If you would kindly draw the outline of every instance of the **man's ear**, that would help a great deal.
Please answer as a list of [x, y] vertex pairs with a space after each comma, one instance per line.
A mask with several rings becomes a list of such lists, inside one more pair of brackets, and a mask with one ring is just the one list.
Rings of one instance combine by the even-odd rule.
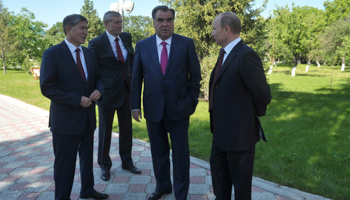
[[69, 33], [71, 28], [68, 26], [66, 26], [65, 28], [67, 35]]

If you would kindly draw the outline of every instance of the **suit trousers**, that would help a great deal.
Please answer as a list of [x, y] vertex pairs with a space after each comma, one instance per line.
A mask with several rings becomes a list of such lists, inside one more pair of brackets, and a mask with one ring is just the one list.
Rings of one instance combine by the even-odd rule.
[[211, 174], [212, 175], [213, 189], [217, 200], [230, 200], [232, 193], [232, 184], [234, 188], [234, 192], [235, 200], [251, 200], [251, 192], [253, 171], [255, 150], [255, 145], [251, 148], [247, 150], [241, 151], [222, 151], [213, 141], [210, 160]]
[[110, 153], [111, 139], [112, 129], [114, 117], [116, 111], [118, 116], [119, 130], [119, 152], [123, 166], [133, 165], [133, 161], [131, 156], [132, 148], [132, 122], [130, 106], [130, 93], [125, 84], [124, 89], [124, 101], [122, 107], [113, 108], [100, 106], [98, 107], [99, 113], [99, 134], [98, 157], [98, 163], [103, 170], [110, 170], [112, 163], [109, 153]]
[[54, 168], [55, 194], [55, 200], [70, 200], [70, 197], [74, 179], [76, 164], [77, 152], [79, 152], [80, 173], [81, 179], [81, 187], [80, 196], [89, 196], [95, 192], [94, 188], [93, 163], [93, 131], [90, 126], [88, 121], [86, 127], [84, 131], [81, 135], [62, 135], [53, 133], [52, 135], [54, 155], [55, 155]]
[[186, 200], [189, 187], [189, 169], [190, 165], [189, 150], [188, 137], [189, 117], [176, 121], [171, 120], [165, 112], [163, 117], [160, 122], [155, 122], [147, 120], [147, 128], [149, 136], [151, 148], [152, 159], [156, 182], [156, 192], [167, 192], [172, 190], [170, 175], [170, 147], [168, 139], [168, 132], [171, 140], [172, 152], [173, 172], [174, 190], [175, 196], [177, 200]]

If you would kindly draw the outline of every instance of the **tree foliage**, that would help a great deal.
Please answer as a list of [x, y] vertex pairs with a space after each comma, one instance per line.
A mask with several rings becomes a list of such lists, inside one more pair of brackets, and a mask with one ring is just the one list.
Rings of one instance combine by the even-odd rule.
[[[45, 33], [44, 28], [48, 26], [40, 21], [35, 21], [35, 16], [33, 12], [31, 12], [25, 8], [22, 8], [21, 13], [16, 15], [14, 18], [14, 29], [16, 36], [19, 43], [19, 47], [15, 50], [17, 51], [12, 52], [11, 58], [13, 62], [19, 65], [22, 65], [27, 62], [26, 66], [30, 67], [29, 60], [41, 61], [42, 55], [45, 50], [48, 46], [48, 40], [44, 37]], [[29, 72], [29, 68], [24, 69]]]
[[1, 58], [3, 62], [3, 67], [6, 71], [6, 65], [10, 65], [14, 66], [19, 65], [25, 68], [22, 68], [29, 72], [29, 68], [33, 65], [32, 62], [35, 61], [40, 61], [42, 56], [43, 51], [47, 48], [48, 43], [46, 39], [43, 37], [45, 33], [44, 29], [47, 25], [42, 22], [38, 21], [34, 21], [35, 17], [34, 13], [31, 12], [24, 7], [19, 14], [15, 15], [13, 13], [9, 13], [3, 6], [0, 1], [0, 15], [1, 13], [0, 22], [0, 38]]
[[138, 41], [139, 41], [147, 38], [154, 34], [155, 31], [154, 30], [152, 20], [150, 17], [142, 16], [124, 16], [124, 32], [127, 32], [131, 34], [132, 36], [134, 46]]
[[54, 24], [50, 29], [46, 31], [47, 36], [46, 36], [49, 41], [49, 45], [52, 46], [57, 44], [61, 42], [65, 39], [65, 35], [63, 29], [63, 24], [62, 22], [58, 22]]
[[94, 9], [93, 2], [93, 1], [88, 0], [84, 0], [84, 4], [81, 10], [81, 15], [87, 18], [88, 22], [88, 34], [84, 46], [87, 46], [89, 41], [94, 38], [103, 33], [104, 31], [104, 27], [103, 23], [99, 17], [98, 16], [96, 9]]
[[2, 62], [2, 67], [5, 75], [6, 73], [6, 64], [10, 61], [7, 57], [12, 51], [16, 49], [18, 45], [18, 41], [16, 39], [16, 35], [15, 35], [13, 26], [11, 26], [11, 22], [13, 21], [13, 15], [6, 10], [8, 9], [4, 7], [1, 0], [0, 1], [0, 59]]
[[163, 3], [174, 9], [176, 13], [175, 22], [175, 31], [180, 34], [193, 38], [195, 42], [197, 52], [200, 59], [211, 54], [217, 54], [219, 48], [215, 43], [211, 36], [212, 28], [212, 24], [215, 18], [221, 13], [229, 11], [236, 13], [239, 17], [242, 23], [241, 37], [245, 43], [255, 48], [258, 45], [262, 45], [261, 40], [264, 35], [261, 35], [261, 29], [264, 25], [265, 20], [259, 14], [264, 10], [267, 0], [264, 1], [263, 5], [256, 9], [252, 8], [255, 4], [255, 0], [238, 0], [234, 1], [230, 0], [159, 0]]
[[347, 17], [350, 13], [350, 1], [348, 0], [327, 0], [324, 2], [325, 10], [325, 14], [327, 19], [328, 25], [332, 24], [334, 22]]
[[279, 40], [290, 49], [294, 57], [294, 62], [293, 66], [296, 67], [298, 63], [297, 62], [300, 58], [302, 54], [307, 54], [309, 50], [309, 46], [311, 45], [312, 41], [311, 39], [312, 35], [312, 30], [314, 27], [306, 21], [308, 18], [308, 14], [313, 9], [309, 7], [298, 7], [300, 6], [294, 7], [294, 4], [291, 9], [287, 6], [283, 7], [279, 7], [274, 11], [275, 23], [275, 27], [277, 30], [275, 34], [278, 40]]
[[341, 19], [337, 21], [326, 27], [324, 33], [319, 37], [321, 45], [325, 52], [325, 55], [327, 55], [325, 59], [327, 63], [335, 65], [340, 63], [338, 63], [339, 58], [344, 58], [350, 54], [350, 18], [344, 18], [346, 19]]

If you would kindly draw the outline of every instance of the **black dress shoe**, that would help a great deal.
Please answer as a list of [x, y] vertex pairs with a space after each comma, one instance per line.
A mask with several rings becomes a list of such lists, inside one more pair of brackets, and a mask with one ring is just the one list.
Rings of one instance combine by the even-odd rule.
[[95, 193], [87, 197], [82, 197], [80, 196], [81, 199], [87, 199], [91, 198], [96, 199], [106, 199], [110, 196], [108, 194], [102, 193], [95, 191]]
[[137, 168], [136, 167], [132, 165], [126, 166], [122, 165], [122, 169], [127, 170], [128, 170], [132, 173], [136, 174], [140, 174], [142, 171]]
[[153, 200], [160, 199], [164, 194], [168, 194], [172, 193], [172, 190], [165, 192], [158, 192], [156, 191], [151, 194], [148, 200]]
[[108, 170], [101, 170], [101, 174], [100, 175], [102, 180], [107, 181], [110, 179], [110, 171]]

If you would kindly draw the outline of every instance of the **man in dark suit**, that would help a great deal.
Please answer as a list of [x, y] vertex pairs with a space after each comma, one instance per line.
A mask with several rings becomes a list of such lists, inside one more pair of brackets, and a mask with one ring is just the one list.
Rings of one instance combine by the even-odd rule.
[[104, 83], [104, 95], [101, 101], [97, 102], [99, 113], [99, 135], [98, 158], [98, 163], [101, 168], [101, 178], [106, 181], [110, 179], [110, 171], [112, 162], [109, 154], [110, 150], [112, 129], [115, 111], [118, 115], [119, 129], [119, 152], [122, 163], [122, 168], [137, 174], [142, 172], [134, 166], [131, 154], [132, 148], [132, 123], [130, 105], [130, 92], [131, 70], [133, 64], [134, 54], [134, 50], [132, 46], [132, 39], [131, 34], [122, 32], [122, 19], [120, 13], [113, 11], [109, 11], [105, 13], [103, 20], [106, 31], [105, 32], [89, 42], [89, 48], [93, 50], [97, 57], [101, 77]]
[[131, 106], [133, 117], [137, 122], [141, 117], [141, 97], [142, 83], [144, 80], [143, 104], [144, 114], [147, 124], [147, 128], [150, 140], [153, 165], [156, 181], [156, 190], [151, 194], [149, 199], [157, 199], [161, 198], [163, 194], [172, 192], [172, 186], [170, 178], [170, 164], [169, 157], [170, 149], [168, 139], [168, 132], [170, 135], [172, 148], [173, 176], [175, 196], [177, 200], [183, 200], [187, 198], [189, 183], [189, 151], [188, 138], [189, 116], [194, 112], [197, 105], [201, 79], [199, 62], [196, 54], [193, 40], [173, 33], [175, 12], [171, 9], [165, 6], [156, 6], [152, 12], [153, 23], [156, 34], [148, 38], [137, 43], [133, 70], [133, 74], [131, 88]]
[[212, 34], [217, 44], [223, 47], [220, 52], [220, 55], [215, 67], [212, 72], [209, 85], [210, 91], [209, 109], [210, 113], [211, 131], [213, 135], [212, 148], [210, 162], [214, 193], [218, 200], [227, 200], [231, 199], [232, 189], [232, 184], [234, 187], [235, 200], [251, 200], [251, 190], [255, 149], [255, 144], [261, 138], [266, 141], [260, 122], [258, 117], [264, 116], [266, 111], [267, 106], [271, 100], [271, 94], [269, 85], [267, 84], [261, 60], [254, 50], [244, 44], [240, 38], [241, 23], [237, 15], [231, 12], [226, 12], [218, 16], [213, 23], [213, 30]]
[[46, 50], [43, 55], [41, 67], [40, 85], [42, 94], [51, 100], [49, 124], [51, 128], [54, 154], [55, 156], [54, 166], [55, 200], [69, 200], [71, 193], [75, 171], [77, 152], [79, 152], [81, 184], [80, 198], [85, 199], [89, 198], [100, 199], [106, 199], [109, 195], [98, 192], [94, 190], [93, 162], [93, 134], [96, 127], [95, 102], [100, 99], [103, 87], [103, 84], [99, 77], [97, 69], [97, 62], [94, 52], [81, 46], [85, 41], [87, 34], [87, 19], [81, 15], [73, 14], [64, 18], [63, 23], [63, 27], [66, 37], [65, 41]]

